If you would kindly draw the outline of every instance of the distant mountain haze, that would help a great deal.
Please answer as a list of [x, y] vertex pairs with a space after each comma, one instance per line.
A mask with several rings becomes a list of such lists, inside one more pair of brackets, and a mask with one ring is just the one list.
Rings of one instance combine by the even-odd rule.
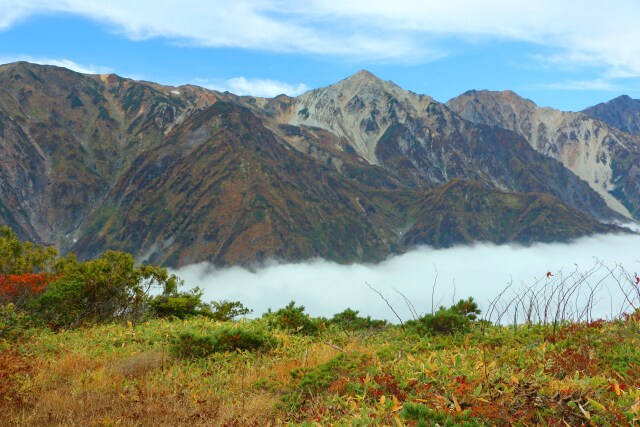
[[426, 95], [417, 95], [363, 71], [326, 88], [312, 90], [297, 97], [257, 98], [217, 92], [194, 86], [170, 87], [108, 75], [84, 75], [62, 68], [22, 63], [0, 65], [0, 224], [10, 225], [22, 238], [76, 252], [81, 258], [92, 257], [109, 248], [132, 252], [138, 260], [178, 267], [207, 260], [216, 265], [248, 264], [269, 259], [293, 261], [319, 257], [340, 262], [377, 261], [420, 244], [444, 247], [477, 241], [506, 242], [566, 241], [583, 235], [621, 231], [609, 222], [638, 218], [640, 203], [639, 173], [640, 139], [600, 117], [540, 108], [512, 93], [469, 92], [443, 105]]

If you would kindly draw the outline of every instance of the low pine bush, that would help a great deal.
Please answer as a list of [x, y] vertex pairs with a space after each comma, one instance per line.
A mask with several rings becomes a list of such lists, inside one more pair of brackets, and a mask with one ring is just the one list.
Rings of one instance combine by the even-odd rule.
[[279, 327], [281, 329], [300, 333], [306, 335], [315, 335], [319, 329], [319, 324], [307, 314], [305, 312], [305, 306], [295, 306], [295, 302], [291, 301], [287, 306], [274, 312], [269, 312], [265, 314], [265, 318], [269, 319], [269, 323], [273, 326]]
[[190, 291], [182, 292], [175, 291], [169, 294], [158, 295], [149, 299], [148, 303], [151, 314], [157, 317], [175, 317], [181, 319], [191, 316], [203, 315], [210, 317], [212, 313], [210, 307], [202, 301], [203, 290], [196, 288]]
[[261, 331], [244, 329], [240, 327], [225, 327], [219, 329], [214, 333], [213, 337], [216, 341], [216, 351], [220, 352], [240, 350], [243, 351], [266, 351], [276, 346], [276, 340], [271, 336]]
[[407, 327], [420, 335], [435, 335], [463, 333], [467, 333], [470, 328], [471, 322], [476, 320], [480, 310], [477, 304], [471, 297], [466, 300], [462, 300], [448, 308], [440, 307], [435, 313], [425, 315], [415, 320], [410, 321], [406, 323]]
[[3, 340], [12, 341], [21, 337], [24, 331], [32, 325], [32, 322], [26, 312], [17, 308], [14, 304], [10, 303], [5, 305], [0, 304], [0, 347]]
[[348, 331], [352, 331], [374, 329], [382, 329], [387, 325], [387, 321], [383, 320], [375, 320], [371, 318], [371, 316], [364, 317], [358, 316], [359, 312], [348, 308], [346, 310], [333, 316], [329, 323], [335, 325], [344, 330]]
[[484, 423], [474, 421], [469, 419], [469, 415], [466, 411], [459, 414], [451, 414], [434, 410], [423, 404], [416, 404], [407, 402], [403, 406], [401, 414], [403, 419], [411, 421], [417, 421], [416, 427], [439, 426], [458, 426], [469, 427], [484, 426]]
[[180, 334], [179, 337], [172, 342], [171, 350], [177, 356], [185, 358], [197, 358], [206, 357], [214, 353], [222, 352], [245, 351], [267, 351], [276, 346], [277, 342], [273, 337], [263, 332], [235, 326], [236, 327], [224, 327], [217, 330], [212, 335], [198, 335], [188, 332]]

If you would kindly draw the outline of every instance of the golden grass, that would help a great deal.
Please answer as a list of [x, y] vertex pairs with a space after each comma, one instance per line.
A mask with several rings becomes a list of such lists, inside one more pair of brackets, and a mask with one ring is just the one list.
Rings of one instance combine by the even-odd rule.
[[[367, 339], [329, 328], [314, 338], [272, 330], [280, 345], [266, 353], [220, 353], [194, 360], [168, 356], [168, 341], [184, 330], [209, 333], [221, 325], [201, 318], [184, 321], [152, 321], [134, 328], [112, 324], [54, 334], [44, 330], [0, 352], [0, 426], [280, 426], [300, 422], [342, 425], [399, 425], [397, 419], [404, 403], [423, 404], [442, 414], [459, 415], [457, 405], [488, 424], [508, 425], [500, 420], [509, 411], [510, 423], [525, 416], [531, 426], [535, 420], [565, 420], [571, 425], [585, 417], [580, 410], [569, 406], [570, 399], [580, 404], [606, 425], [624, 425], [624, 417], [635, 417], [640, 423], [640, 370], [627, 363], [611, 365], [622, 350], [628, 360], [640, 360], [637, 342], [637, 324], [616, 324], [600, 329], [566, 327], [568, 341], [545, 340], [543, 331], [523, 329], [516, 334], [510, 330], [495, 328], [495, 337], [472, 336], [415, 338], [396, 329], [385, 330]], [[572, 372], [555, 362], [571, 354]], [[348, 354], [340, 366], [328, 365], [343, 350]], [[267, 324], [252, 320], [244, 326], [268, 329]], [[597, 357], [599, 370], [593, 371], [590, 360]], [[332, 366], [332, 374], [326, 375], [326, 366]], [[491, 343], [483, 353], [482, 342]], [[415, 425], [414, 421], [404, 420], [405, 425]], [[574, 352], [565, 351], [569, 343]], [[609, 412], [598, 409], [601, 403]], [[589, 360], [580, 357], [590, 354]]]
[[[58, 337], [59, 344], [55, 346], [48, 345], [49, 336], [34, 341], [43, 353], [34, 359], [16, 352], [0, 352], [0, 370], [5, 380], [0, 387], [0, 393], [10, 410], [8, 418], [12, 426], [172, 426], [178, 425], [203, 426], [267, 426], [284, 424], [275, 409], [280, 401], [281, 391], [271, 391], [251, 386], [264, 379], [279, 384], [280, 389], [286, 388], [292, 381], [291, 372], [297, 369], [312, 368], [333, 359], [340, 351], [324, 343], [282, 333], [277, 337], [286, 343], [269, 355], [224, 357], [196, 367], [189, 362], [174, 360], [162, 346], [140, 351], [144, 346], [138, 345], [133, 333], [115, 324], [102, 340], [104, 351], [99, 348], [100, 334], [93, 330], [63, 332]], [[345, 351], [364, 350], [361, 345], [354, 341], [341, 343]], [[14, 375], [9, 372], [29, 373], [29, 377]], [[118, 351], [106, 350], [110, 346], [115, 346]], [[127, 353], [122, 343], [131, 347]], [[21, 390], [19, 400], [16, 393], [17, 388]], [[79, 340], [80, 336], [86, 340], [85, 345]], [[208, 330], [207, 324], [198, 329]], [[91, 349], [92, 356], [87, 354], [86, 349]], [[111, 339], [113, 333], [118, 339]]]

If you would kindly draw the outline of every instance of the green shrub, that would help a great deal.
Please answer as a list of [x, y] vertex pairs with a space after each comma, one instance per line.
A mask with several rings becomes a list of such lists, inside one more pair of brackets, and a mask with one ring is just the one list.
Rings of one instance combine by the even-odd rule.
[[26, 312], [17, 308], [14, 304], [10, 303], [5, 305], [0, 305], [0, 341], [4, 340], [11, 341], [18, 339], [23, 335], [24, 330], [31, 326], [31, 320]]
[[383, 328], [387, 325], [387, 321], [383, 320], [375, 320], [371, 319], [371, 316], [363, 317], [358, 316], [359, 311], [357, 311], [347, 308], [343, 312], [335, 314], [329, 323], [337, 326], [345, 330], [353, 331], [367, 329], [379, 329]]
[[215, 352], [216, 344], [216, 340], [211, 336], [200, 336], [189, 332], [181, 333], [178, 338], [172, 341], [171, 348], [172, 353], [179, 357], [190, 358], [195, 358], [206, 357]]
[[173, 341], [171, 346], [172, 352], [178, 356], [188, 358], [195, 358], [206, 357], [214, 353], [220, 352], [247, 351], [266, 351], [276, 346], [277, 343], [275, 338], [260, 331], [252, 330], [240, 327], [224, 327], [217, 330], [212, 335], [201, 336], [190, 333], [183, 333], [177, 339]]
[[246, 307], [239, 301], [233, 301], [223, 300], [221, 301], [213, 301], [211, 304], [213, 310], [211, 317], [216, 320], [221, 321], [230, 321], [236, 318], [248, 315], [252, 313], [252, 310]]
[[209, 317], [213, 316], [211, 310], [208, 304], [202, 302], [203, 291], [198, 288], [195, 288], [190, 291], [184, 292], [176, 292], [165, 294], [155, 296], [149, 300], [148, 304], [151, 315], [158, 317], [174, 317], [183, 319], [189, 316], [203, 315]]
[[58, 272], [60, 276], [47, 287], [46, 291], [33, 301], [30, 308], [32, 312], [45, 322], [55, 327], [70, 327], [83, 324], [102, 323], [124, 318], [129, 319], [140, 319], [145, 313], [151, 287], [163, 288], [163, 295], [174, 295], [180, 282], [178, 278], [168, 274], [166, 269], [147, 265], [135, 266], [133, 256], [124, 252], [106, 251], [99, 258], [84, 262], [77, 262], [73, 259], [67, 260]]
[[54, 269], [54, 265], [58, 259], [58, 254], [56, 249], [52, 247], [44, 247], [28, 242], [23, 242], [18, 239], [17, 235], [13, 230], [6, 226], [0, 227], [0, 276], [15, 274], [17, 275], [26, 273], [45, 272], [49, 272]]
[[481, 312], [477, 304], [471, 296], [467, 300], [460, 300], [454, 305], [450, 307], [450, 311], [451, 310], [466, 317], [470, 320], [473, 321], [477, 320], [477, 317]]
[[300, 368], [292, 371], [291, 376], [293, 383], [290, 392], [282, 396], [283, 408], [289, 411], [297, 411], [307, 398], [325, 393], [332, 393], [329, 389], [331, 384], [343, 380], [348, 387], [353, 387], [355, 394], [363, 394], [362, 383], [360, 379], [365, 377], [367, 373], [372, 367], [372, 356], [356, 352], [352, 353], [342, 353], [325, 363], [311, 368]]
[[42, 321], [55, 328], [62, 327], [72, 327], [84, 323], [85, 313], [88, 309], [86, 306], [87, 301], [84, 282], [76, 277], [64, 276], [51, 283], [45, 292], [33, 301], [30, 305], [31, 311]]
[[464, 333], [468, 332], [472, 321], [476, 320], [480, 310], [472, 297], [465, 300], [461, 300], [457, 303], [449, 308], [441, 307], [434, 313], [425, 315], [415, 320], [406, 322], [406, 326], [420, 335], [432, 335], [447, 334]]
[[483, 426], [486, 424], [470, 420], [469, 413], [465, 411], [459, 414], [450, 414], [432, 409], [425, 405], [405, 402], [401, 414], [403, 419], [417, 422], [416, 426], [459, 426], [468, 427]]
[[282, 329], [296, 332], [307, 335], [313, 335], [317, 333], [319, 328], [318, 323], [309, 317], [309, 315], [305, 313], [305, 307], [303, 306], [296, 307], [294, 301], [291, 301], [287, 306], [273, 313], [270, 311], [263, 315], [269, 319], [269, 323]]
[[216, 347], [216, 351], [220, 352], [241, 350], [242, 351], [264, 351], [275, 347], [277, 343], [275, 338], [260, 331], [246, 329], [241, 327], [225, 327], [217, 330], [213, 336], [217, 343]]

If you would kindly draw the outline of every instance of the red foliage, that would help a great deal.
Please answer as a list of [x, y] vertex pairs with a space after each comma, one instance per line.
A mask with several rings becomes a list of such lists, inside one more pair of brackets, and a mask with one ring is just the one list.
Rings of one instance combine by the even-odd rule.
[[406, 392], [402, 389], [401, 389], [395, 376], [391, 374], [378, 374], [373, 376], [373, 381], [376, 387], [371, 390], [372, 394], [377, 400], [383, 395], [390, 395], [394, 396], [401, 402], [405, 400], [407, 396]]
[[458, 396], [465, 395], [473, 388], [471, 384], [468, 382], [466, 374], [461, 376], [456, 376], [455, 380], [456, 382], [455, 388]]
[[47, 287], [57, 276], [46, 273], [34, 274], [30, 272], [25, 274], [0, 276], [0, 302], [14, 302], [22, 301], [27, 298], [38, 295], [44, 292]]

